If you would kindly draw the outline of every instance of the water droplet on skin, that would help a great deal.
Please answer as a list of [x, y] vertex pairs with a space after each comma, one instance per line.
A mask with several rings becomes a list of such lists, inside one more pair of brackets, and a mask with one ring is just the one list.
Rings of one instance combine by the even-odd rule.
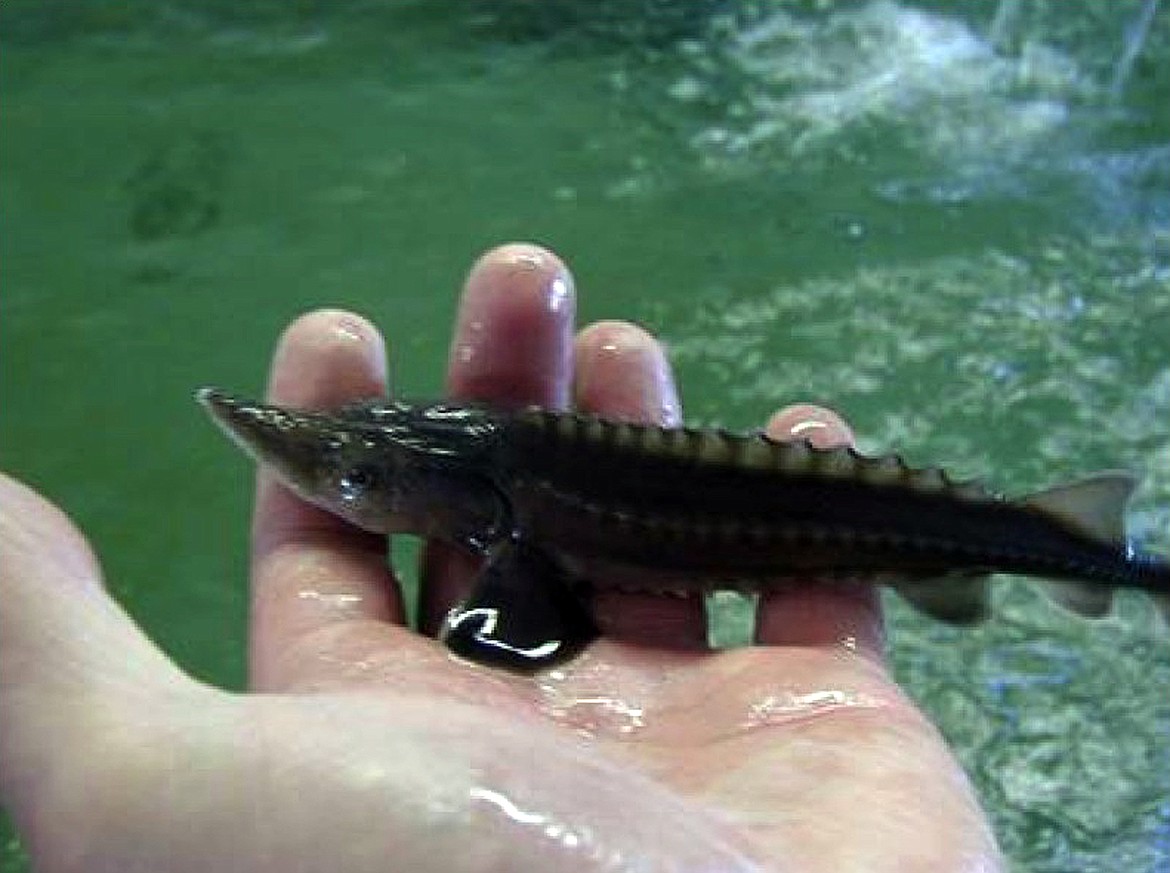
[[553, 718], [567, 723], [583, 736], [616, 735], [628, 736], [645, 728], [647, 724], [644, 703], [648, 689], [639, 684], [635, 687], [614, 687], [618, 682], [610, 666], [601, 662], [578, 661], [572, 671], [556, 670], [543, 674], [539, 683], [542, 710]]
[[809, 431], [823, 431], [829, 429], [826, 422], [815, 420], [807, 420], [794, 424], [790, 429], [790, 433], [794, 436], [806, 437]]
[[351, 319], [341, 319], [334, 324], [333, 333], [336, 338], [343, 341], [358, 343], [364, 343], [366, 337], [361, 324]]
[[746, 729], [774, 725], [811, 718], [847, 708], [880, 708], [883, 704], [878, 698], [859, 692], [834, 689], [825, 689], [808, 692], [798, 692], [787, 690], [767, 694], [749, 705], [747, 714], [740, 726]]
[[542, 268], [545, 258], [540, 254], [531, 250], [519, 252], [515, 254], [512, 260], [512, 264], [529, 270], [536, 270]]
[[328, 593], [316, 590], [300, 590], [296, 595], [298, 599], [317, 601], [326, 606], [339, 607], [350, 607], [360, 603], [363, 599], [360, 595], [349, 593]]
[[550, 285], [547, 297], [547, 303], [548, 311], [552, 313], [559, 313], [568, 305], [571, 298], [570, 284], [563, 275], [558, 275]]
[[586, 736], [594, 736], [601, 732], [629, 735], [644, 728], [646, 724], [644, 709], [619, 697], [607, 695], [583, 696], [568, 695], [553, 686], [545, 684], [541, 688], [545, 697], [543, 709], [557, 721], [569, 721]]

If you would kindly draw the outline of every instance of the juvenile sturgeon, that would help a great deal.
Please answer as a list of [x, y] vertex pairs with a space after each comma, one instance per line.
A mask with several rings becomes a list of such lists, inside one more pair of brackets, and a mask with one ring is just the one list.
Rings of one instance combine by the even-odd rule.
[[694, 594], [718, 585], [762, 592], [784, 580], [864, 579], [885, 581], [928, 615], [954, 623], [973, 623], [988, 615], [988, 573], [1006, 572], [1046, 578], [1053, 599], [1083, 616], [1107, 613], [1115, 587], [1144, 589], [1170, 621], [1170, 562], [1136, 550], [1123, 534], [1123, 510], [1136, 482], [1125, 472], [1107, 471], [1013, 500], [934, 468], [912, 469], [897, 456], [867, 457], [850, 448], [817, 449], [806, 442], [776, 442], [761, 434], [638, 425], [585, 414], [530, 408], [511, 412], [473, 404], [376, 401], [352, 405], [331, 413], [286, 409], [203, 388], [196, 397], [226, 434], [303, 499], [373, 533], [410, 533], [446, 541], [486, 559], [470, 598], [448, 615], [441, 635], [454, 651], [472, 660], [531, 671], [572, 654], [595, 634], [586, 603], [590, 587]]

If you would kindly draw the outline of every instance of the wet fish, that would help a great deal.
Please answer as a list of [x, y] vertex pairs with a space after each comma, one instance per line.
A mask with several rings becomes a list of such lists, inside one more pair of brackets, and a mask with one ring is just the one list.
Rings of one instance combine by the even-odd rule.
[[1104, 615], [1118, 586], [1147, 590], [1170, 621], [1170, 566], [1164, 558], [1136, 550], [1123, 533], [1123, 510], [1136, 482], [1126, 472], [1108, 471], [1012, 500], [934, 468], [912, 469], [897, 456], [867, 457], [850, 448], [818, 449], [805, 442], [776, 442], [760, 434], [637, 425], [590, 415], [531, 408], [511, 412], [475, 404], [372, 401], [325, 413], [281, 408], [205, 388], [196, 395], [211, 416], [236, 443], [305, 500], [371, 532], [416, 534], [449, 542], [487, 559], [469, 599], [449, 615], [442, 635], [451, 648], [470, 659], [518, 669], [536, 669], [571, 654], [593, 636], [587, 592], [600, 587], [687, 594], [721, 586], [760, 591], [782, 579], [863, 579], [887, 582], [927, 615], [959, 624], [979, 621], [988, 612], [988, 573], [1009, 572], [1045, 578], [1053, 600], [1084, 616]]

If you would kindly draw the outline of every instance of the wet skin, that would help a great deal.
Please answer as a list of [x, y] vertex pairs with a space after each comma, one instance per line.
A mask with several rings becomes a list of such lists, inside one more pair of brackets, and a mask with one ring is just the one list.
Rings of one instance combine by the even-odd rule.
[[[899, 870], [996, 870], [1001, 866], [993, 838], [962, 773], [936, 732], [892, 682], [883, 663], [881, 617], [871, 591], [792, 586], [763, 598], [754, 648], [708, 653], [701, 602], [609, 593], [595, 603], [603, 636], [567, 665], [530, 677], [510, 676], [453, 659], [434, 639], [405, 627], [400, 592], [386, 569], [385, 543], [301, 502], [261, 473], [253, 534], [250, 682], [254, 694], [232, 696], [190, 681], [135, 628], [101, 588], [100, 573], [80, 534], [47, 502], [8, 479], [0, 491], [0, 794], [42, 870], [257, 869], [410, 870], [597, 870], [619, 857], [650, 869]], [[612, 322], [591, 326], [574, 339], [572, 282], [556, 258], [531, 246], [491, 251], [474, 268], [460, 307], [447, 386], [455, 398], [588, 409], [616, 417], [673, 424], [682, 417], [668, 368], [656, 344], [637, 328]], [[283, 336], [274, 361], [268, 399], [291, 406], [325, 408], [384, 392], [382, 343], [369, 323], [346, 313], [320, 312], [299, 319]], [[464, 554], [436, 545], [427, 554], [421, 605], [423, 628], [433, 631], [477, 570]], [[800, 406], [770, 421], [771, 435], [799, 434], [826, 444], [849, 441], [849, 429], [831, 412]]]

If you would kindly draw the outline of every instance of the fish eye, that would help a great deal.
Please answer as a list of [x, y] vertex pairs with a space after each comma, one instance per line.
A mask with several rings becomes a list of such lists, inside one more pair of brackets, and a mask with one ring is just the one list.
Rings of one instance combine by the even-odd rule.
[[346, 500], [356, 500], [377, 483], [377, 472], [372, 466], [360, 465], [349, 469], [343, 474], [338, 483], [341, 495]]

